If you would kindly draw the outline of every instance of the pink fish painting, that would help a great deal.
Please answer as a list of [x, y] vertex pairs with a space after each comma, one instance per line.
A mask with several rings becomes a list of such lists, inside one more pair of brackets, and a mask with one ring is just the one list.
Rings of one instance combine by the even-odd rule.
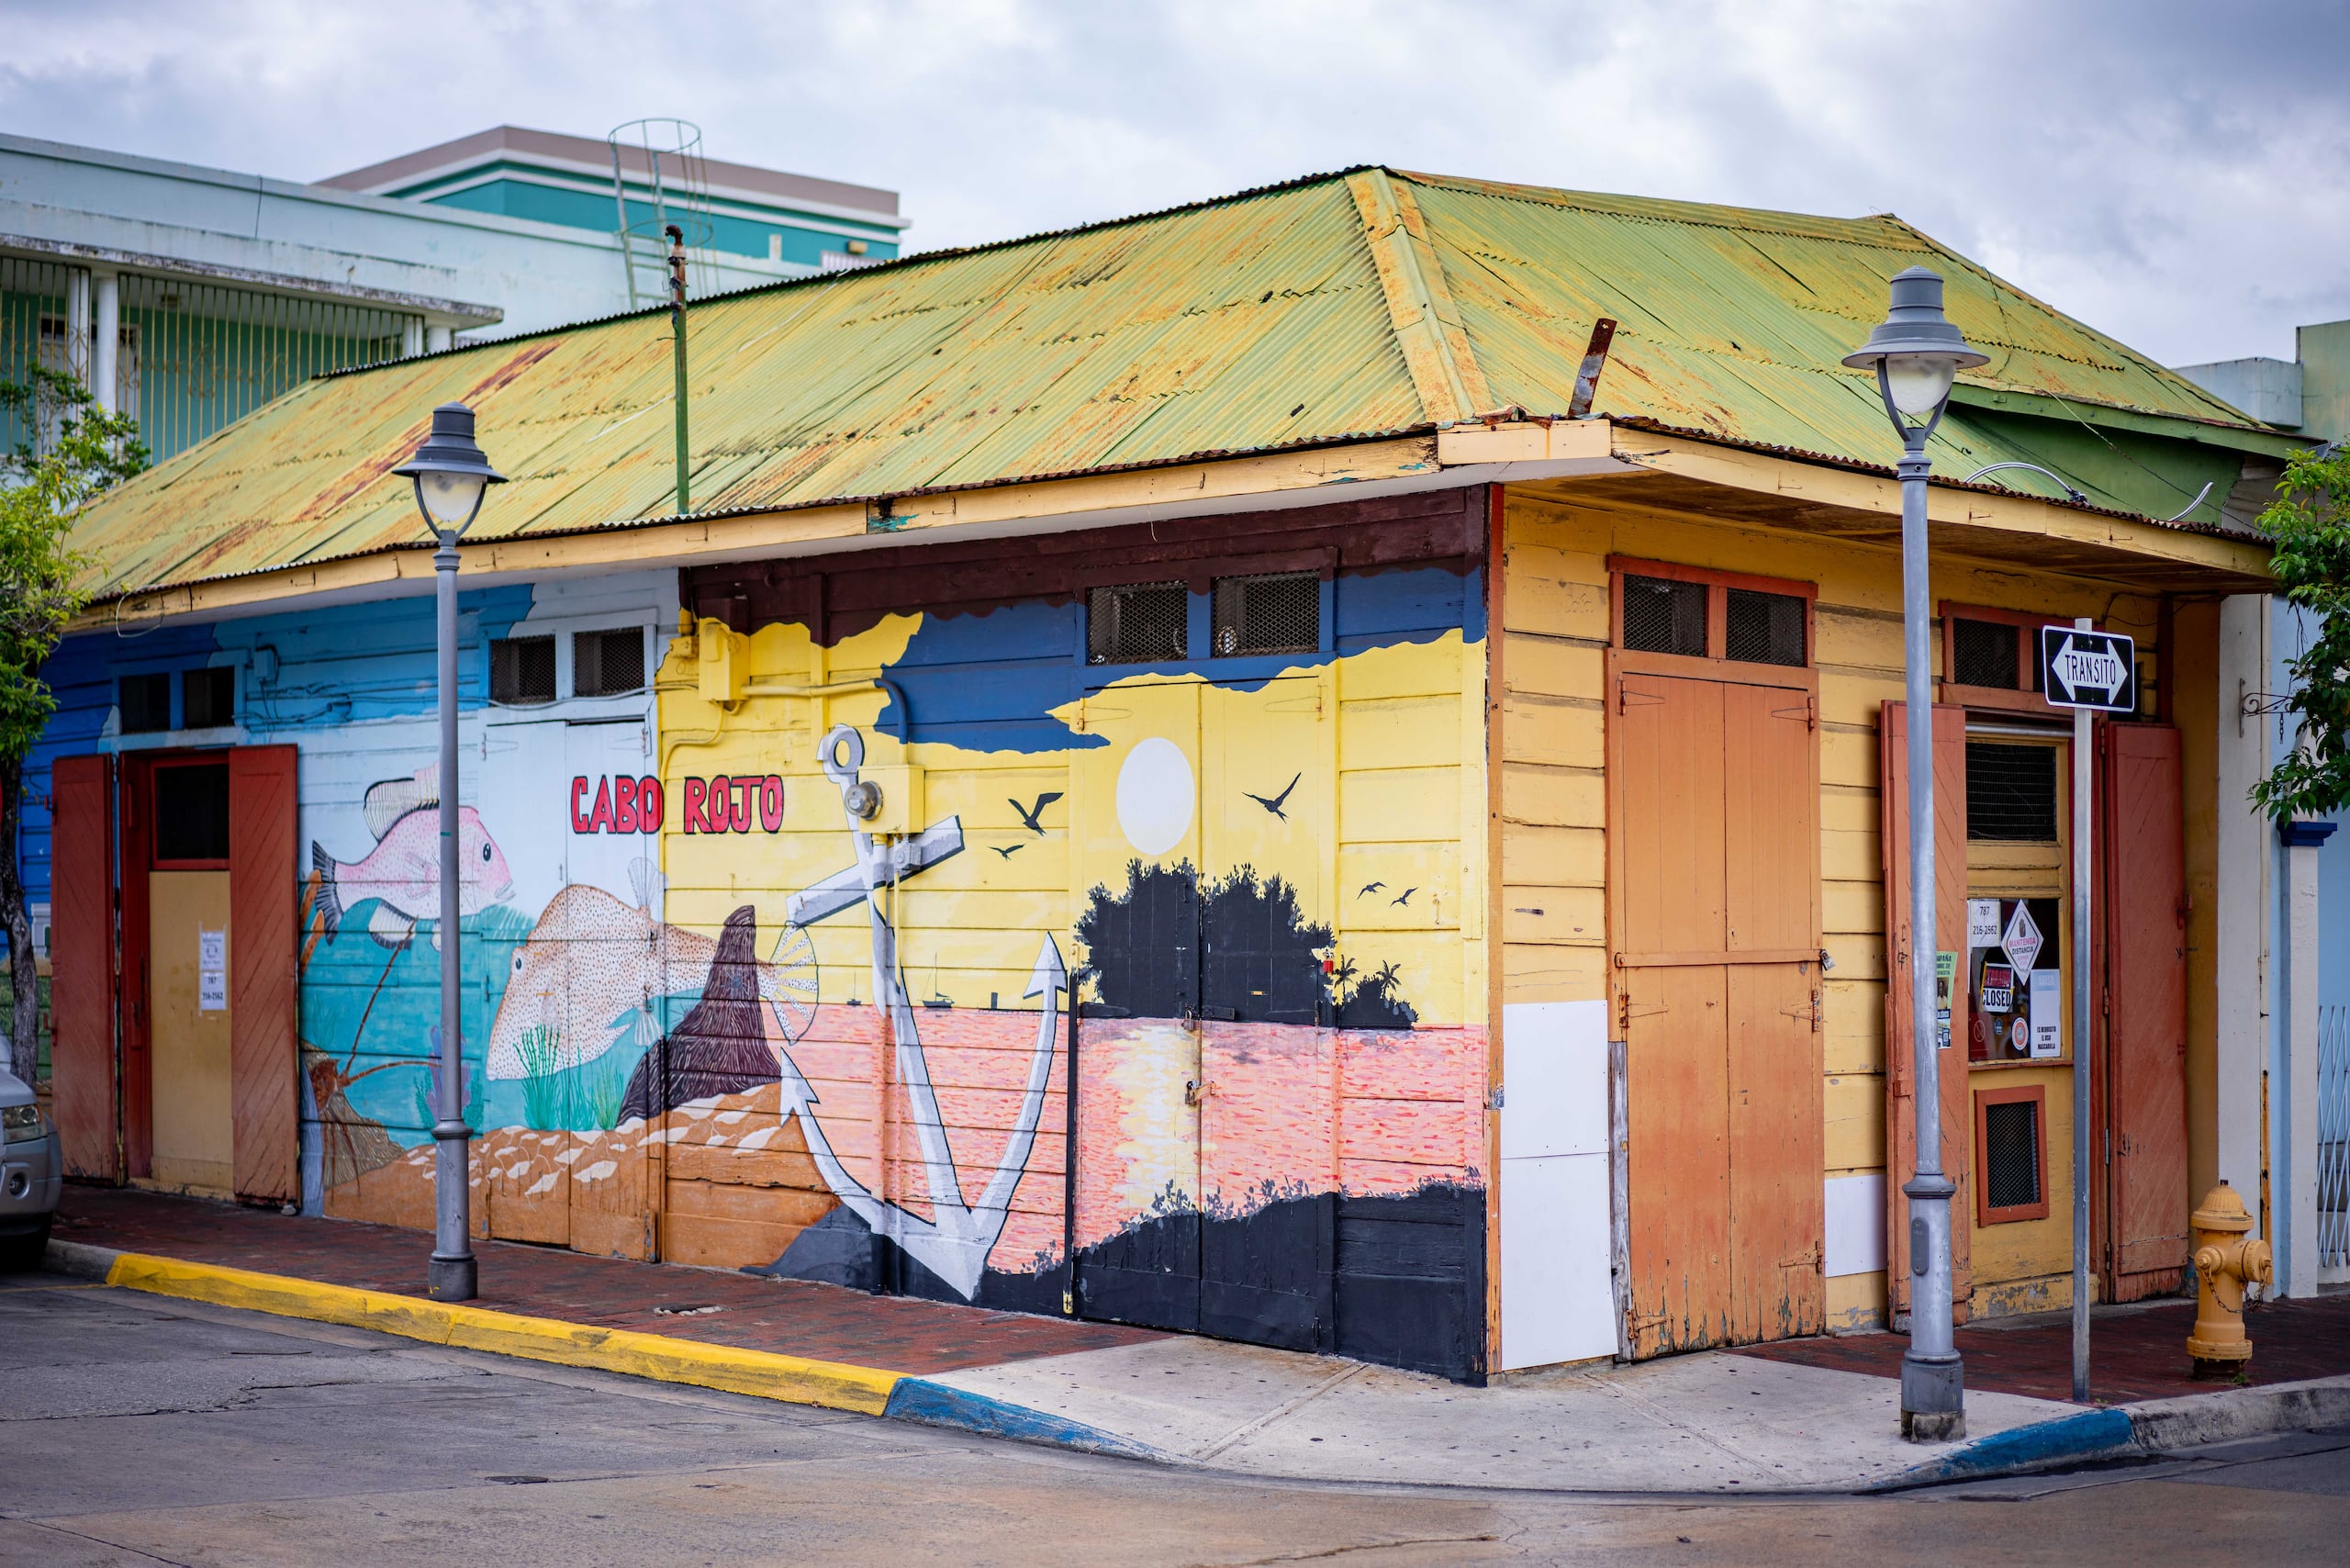
[[[370, 829], [379, 834], [374, 847], [358, 861], [340, 861], [314, 841], [311, 858], [320, 883], [318, 905], [330, 937], [339, 930], [347, 913], [372, 900], [375, 906], [368, 926], [369, 935], [383, 946], [405, 946], [419, 922], [441, 920], [438, 795], [427, 770], [412, 780], [387, 781], [370, 790], [364, 813]], [[503, 855], [472, 807], [459, 811], [460, 915], [476, 913], [487, 903], [504, 900], [512, 890], [512, 876]]]

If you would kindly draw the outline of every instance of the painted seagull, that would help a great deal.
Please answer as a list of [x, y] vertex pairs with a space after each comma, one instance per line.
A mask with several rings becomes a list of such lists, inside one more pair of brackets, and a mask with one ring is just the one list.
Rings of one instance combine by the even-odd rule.
[[1039, 819], [1044, 809], [1063, 798], [1062, 792], [1044, 792], [1037, 797], [1033, 807], [1024, 807], [1015, 800], [1008, 800], [1024, 825], [1041, 836], [1046, 831]]
[[1403, 894], [1391, 902], [1392, 906], [1406, 905], [1412, 894], [1417, 890], [1416, 886], [1404, 890]]
[[1367, 896], [1376, 891], [1382, 890], [1385, 885], [1383, 881], [1374, 881], [1362, 887], [1359, 892], [1358, 897]]
[[1025, 846], [1015, 843], [1008, 846], [989, 846], [1002, 857], [1007, 858], [1013, 854], [1017, 852]]
[[1302, 778], [1302, 772], [1293, 776], [1290, 784], [1277, 796], [1270, 799], [1244, 790], [1243, 793], [1277, 817], [1286, 822], [1286, 814], [1283, 805]]

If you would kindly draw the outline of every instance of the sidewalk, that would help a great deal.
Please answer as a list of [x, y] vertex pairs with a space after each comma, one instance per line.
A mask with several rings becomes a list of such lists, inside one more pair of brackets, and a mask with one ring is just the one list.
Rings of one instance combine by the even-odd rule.
[[[51, 1258], [125, 1284], [549, 1361], [595, 1366], [1173, 1463], [1302, 1479], [1609, 1492], [1739, 1493], [1844, 1490], [2109, 1457], [2350, 1417], [2350, 1297], [2267, 1307], [2254, 1322], [2261, 1378], [2326, 1379], [2214, 1393], [2184, 1378], [2185, 1303], [2100, 1313], [2098, 1391], [2112, 1397], [2188, 1396], [2109, 1411], [2065, 1404], [2068, 1338], [2061, 1321], [1961, 1330], [1969, 1362], [1968, 1440], [1958, 1445], [1912, 1446], [1897, 1438], [1898, 1337], [1874, 1335], [1551, 1372], [1479, 1389], [1360, 1363], [1121, 1327], [863, 1294], [822, 1284], [602, 1259], [524, 1245], [478, 1242], [483, 1295], [472, 1311], [418, 1302], [429, 1238], [416, 1232], [116, 1191], [70, 1188]], [[141, 1265], [134, 1254], [195, 1266]]]

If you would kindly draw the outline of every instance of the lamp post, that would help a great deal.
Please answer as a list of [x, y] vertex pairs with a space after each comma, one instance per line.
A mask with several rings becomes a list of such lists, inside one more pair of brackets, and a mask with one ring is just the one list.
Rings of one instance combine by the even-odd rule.
[[419, 508], [439, 542], [435, 554], [439, 714], [440, 877], [438, 929], [441, 966], [441, 1016], [435, 1169], [436, 1236], [428, 1272], [428, 1294], [434, 1300], [468, 1301], [476, 1294], [476, 1266], [469, 1237], [469, 1129], [464, 1119], [461, 1026], [459, 804], [457, 749], [457, 542], [478, 514], [487, 485], [505, 481], [488, 464], [474, 439], [475, 415], [461, 402], [435, 408], [430, 433], [408, 462], [392, 472], [412, 479]]
[[1963, 1368], [1953, 1333], [1951, 1202], [1956, 1186], [1942, 1170], [1935, 958], [1937, 954], [1930, 619], [1927, 526], [1928, 441], [1943, 415], [1956, 371], [1988, 363], [1942, 315], [1943, 279], [1932, 271], [1913, 266], [1891, 279], [1889, 313], [1861, 349], [1842, 359], [1848, 367], [1874, 371], [1884, 407], [1905, 448], [1897, 471], [1901, 484], [1909, 867], [1911, 906], [1911, 997], [1916, 1170], [1902, 1190], [1908, 1198], [1911, 1274], [1910, 1340], [1901, 1366], [1901, 1413], [1904, 1436], [1917, 1441], [1951, 1440], [1964, 1434]]

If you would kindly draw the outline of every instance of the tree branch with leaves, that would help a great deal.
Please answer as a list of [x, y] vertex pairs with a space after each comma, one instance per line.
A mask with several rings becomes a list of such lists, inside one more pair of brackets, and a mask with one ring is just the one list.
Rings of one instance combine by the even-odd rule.
[[2319, 629], [2307, 649], [2285, 661], [2291, 689], [2280, 710], [2299, 718], [2297, 745], [2251, 792], [2255, 803], [2278, 822], [2334, 812], [2350, 802], [2350, 453], [2338, 445], [2295, 454], [2278, 484], [2278, 498], [2262, 511], [2258, 523], [2276, 546], [2270, 567], [2284, 598], [2313, 615]]
[[0, 382], [0, 411], [16, 415], [21, 426], [37, 433], [0, 461], [0, 920], [8, 946], [13, 997], [9, 1040], [11, 1071], [29, 1084], [36, 1072], [39, 1005], [37, 961], [19, 857], [25, 801], [24, 764], [56, 709], [55, 694], [41, 677], [43, 666], [88, 596], [77, 584], [87, 562], [70, 543], [73, 525], [100, 493], [149, 463], [135, 421], [102, 411], [79, 379], [44, 367], [34, 367], [26, 382]]

